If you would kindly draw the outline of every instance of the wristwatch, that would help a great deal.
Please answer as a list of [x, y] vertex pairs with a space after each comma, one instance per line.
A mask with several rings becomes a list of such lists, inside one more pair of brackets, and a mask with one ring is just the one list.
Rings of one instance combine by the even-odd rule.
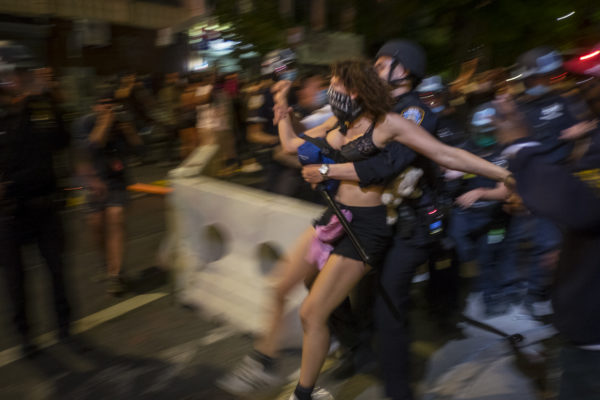
[[318, 170], [321, 175], [325, 180], [328, 179], [328, 175], [330, 168], [331, 167], [327, 164], [322, 164], [319, 168]]

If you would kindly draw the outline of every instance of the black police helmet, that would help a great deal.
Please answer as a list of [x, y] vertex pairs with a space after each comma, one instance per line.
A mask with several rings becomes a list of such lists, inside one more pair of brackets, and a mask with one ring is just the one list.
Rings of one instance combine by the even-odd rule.
[[416, 43], [405, 39], [395, 39], [384, 44], [376, 54], [376, 59], [382, 56], [389, 56], [397, 63], [401, 64], [410, 71], [410, 74], [417, 78], [419, 81], [425, 76], [426, 64], [426, 58], [425, 53], [422, 47]]

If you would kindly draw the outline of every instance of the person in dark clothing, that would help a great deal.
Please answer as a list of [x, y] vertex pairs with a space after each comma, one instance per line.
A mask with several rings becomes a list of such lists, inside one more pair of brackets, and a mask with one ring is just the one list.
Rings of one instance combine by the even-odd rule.
[[[272, 124], [274, 116], [273, 110], [274, 102], [270, 87], [264, 87], [249, 99], [248, 104], [247, 131], [247, 140], [254, 145], [256, 157], [264, 171], [264, 182], [261, 188], [267, 191], [288, 196], [296, 196], [300, 193], [303, 183], [299, 171], [300, 166], [295, 157], [291, 159], [282, 152], [278, 136], [278, 128]], [[262, 65], [262, 72], [264, 76], [272, 81], [282, 79], [295, 80], [297, 73], [295, 65], [295, 54], [289, 49], [273, 50], [267, 54]], [[291, 103], [296, 104], [295, 98]]]
[[[546, 156], [550, 162], [564, 163], [576, 149], [578, 124], [587, 124], [580, 105], [574, 99], [563, 96], [551, 87], [552, 77], [562, 73], [562, 58], [556, 50], [548, 47], [538, 47], [524, 53], [517, 61], [518, 68], [516, 72], [520, 73], [526, 88], [525, 94], [518, 99], [517, 105], [528, 126], [531, 138], [553, 150]], [[550, 296], [552, 261], [561, 244], [561, 232], [553, 222], [539, 215], [514, 217], [511, 228], [521, 232], [521, 241], [530, 239], [533, 245], [532, 262], [528, 265], [527, 294], [524, 305], [535, 316], [541, 316], [552, 311], [543, 305], [548, 303]], [[510, 254], [516, 254], [515, 250]]]
[[[446, 179], [444, 170], [440, 168], [435, 185], [437, 207], [443, 212], [442, 231], [437, 234], [438, 238], [432, 243], [428, 262], [429, 268], [429, 278], [427, 290], [430, 312], [438, 323], [445, 328], [451, 328], [455, 325], [456, 315], [459, 310], [459, 271], [460, 263], [456, 248], [456, 244], [451, 236], [449, 231], [452, 221], [452, 208], [461, 185], [460, 179]], [[421, 99], [437, 117], [437, 126], [435, 134], [438, 139], [447, 145], [464, 148], [467, 137], [465, 128], [459, 120], [455, 108], [450, 105], [448, 101], [449, 95], [448, 90], [440, 76], [435, 75], [423, 79], [422, 83], [416, 89]]]
[[119, 295], [126, 289], [121, 276], [124, 248], [124, 208], [127, 201], [127, 155], [131, 152], [138, 152], [142, 143], [129, 116], [112, 97], [112, 90], [100, 95], [94, 107], [94, 113], [82, 117], [76, 124], [74, 130], [77, 173], [89, 191], [88, 204], [90, 209], [89, 221], [98, 246], [105, 253], [106, 267], [109, 282], [107, 290], [110, 294]]
[[[490, 198], [489, 193], [498, 191], [496, 182], [479, 176], [471, 175], [461, 175], [457, 180], [459, 184], [455, 194], [457, 206], [453, 208], [449, 231], [455, 242], [461, 262], [476, 260], [480, 273], [476, 288], [482, 291], [486, 317], [491, 317], [502, 314], [508, 310], [507, 300], [514, 278], [514, 265], [504, 262], [504, 248], [509, 217], [502, 209], [502, 198]], [[501, 153], [503, 148], [502, 139], [498, 137], [493, 121], [495, 110], [491, 103], [485, 103], [474, 109], [470, 124], [471, 138], [462, 148], [506, 169], [507, 163]], [[508, 193], [501, 188], [506, 197]]]
[[[25, 269], [21, 253], [25, 243], [36, 242], [49, 270], [53, 288], [54, 305], [58, 326], [58, 337], [62, 340], [69, 338], [70, 308], [66, 293], [63, 256], [64, 242], [53, 164], [53, 151], [67, 146], [69, 137], [66, 132], [56, 103], [34, 77], [27, 57], [23, 57], [11, 64], [16, 70], [9, 72], [3, 68], [3, 89], [1, 94], [0, 177], [0, 262], [6, 275], [8, 291], [13, 308], [13, 321], [21, 338], [22, 350], [25, 355], [33, 354], [37, 349], [30, 336], [30, 328], [27, 316]], [[0, 49], [4, 65], [11, 63], [11, 54], [5, 55], [5, 47]]]
[[598, 379], [600, 372], [600, 298], [597, 291], [600, 286], [600, 259], [597, 255], [600, 243], [600, 136], [596, 133], [590, 136], [587, 149], [580, 158], [564, 163], [556, 163], [554, 159], [559, 143], [543, 144], [533, 139], [506, 149], [511, 156], [509, 167], [516, 179], [516, 190], [525, 205], [532, 213], [547, 218], [562, 229], [563, 241], [556, 271], [552, 299], [554, 311], [554, 324], [565, 340], [561, 356], [562, 373], [559, 400], [581, 399], [586, 400], [600, 400], [600, 386]]

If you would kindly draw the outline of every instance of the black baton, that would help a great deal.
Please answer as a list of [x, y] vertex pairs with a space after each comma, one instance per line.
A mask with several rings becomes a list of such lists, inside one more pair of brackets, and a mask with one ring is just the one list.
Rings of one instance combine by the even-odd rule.
[[370, 259], [363, 247], [354, 233], [351, 228], [347, 220], [341, 211], [337, 203], [333, 199], [328, 191], [324, 187], [323, 185], [319, 184], [318, 189], [328, 204], [332, 209], [339, 220], [345, 232], [348, 236], [364, 263], [370, 265]]
[[[325, 188], [323, 184], [318, 184], [317, 188], [340, 221], [344, 230], [348, 236], [359, 255], [365, 264], [370, 265], [370, 259], [349, 225], [347, 220], [341, 211], [337, 203], [333, 199], [330, 194]], [[405, 320], [402, 313], [400, 311], [395, 305], [392, 299], [383, 286], [381, 282], [380, 276], [377, 279], [379, 288], [383, 299], [392, 315], [397, 321], [402, 322]], [[380, 275], [380, 271], [376, 273]]]

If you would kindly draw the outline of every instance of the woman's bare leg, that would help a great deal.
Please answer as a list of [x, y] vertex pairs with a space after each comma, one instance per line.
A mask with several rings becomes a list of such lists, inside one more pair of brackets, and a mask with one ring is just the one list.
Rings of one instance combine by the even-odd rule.
[[368, 270], [362, 261], [355, 260], [333, 254], [317, 277], [308, 296], [302, 305], [300, 312], [304, 331], [300, 377], [299, 384], [307, 388], [314, 386], [327, 354], [330, 343], [330, 336], [327, 322], [330, 315], [333, 311], [348, 295], [351, 290], [360, 280]]
[[278, 351], [282, 320], [285, 309], [286, 298], [290, 291], [297, 285], [303, 281], [306, 276], [316, 269], [315, 265], [308, 263], [305, 259], [311, 242], [314, 236], [315, 232], [314, 228], [310, 227], [301, 235], [292, 251], [285, 255], [278, 265], [275, 271], [277, 282], [273, 292], [274, 307], [268, 324], [268, 328], [264, 336], [255, 343], [255, 349], [265, 355], [271, 357], [275, 357]]

